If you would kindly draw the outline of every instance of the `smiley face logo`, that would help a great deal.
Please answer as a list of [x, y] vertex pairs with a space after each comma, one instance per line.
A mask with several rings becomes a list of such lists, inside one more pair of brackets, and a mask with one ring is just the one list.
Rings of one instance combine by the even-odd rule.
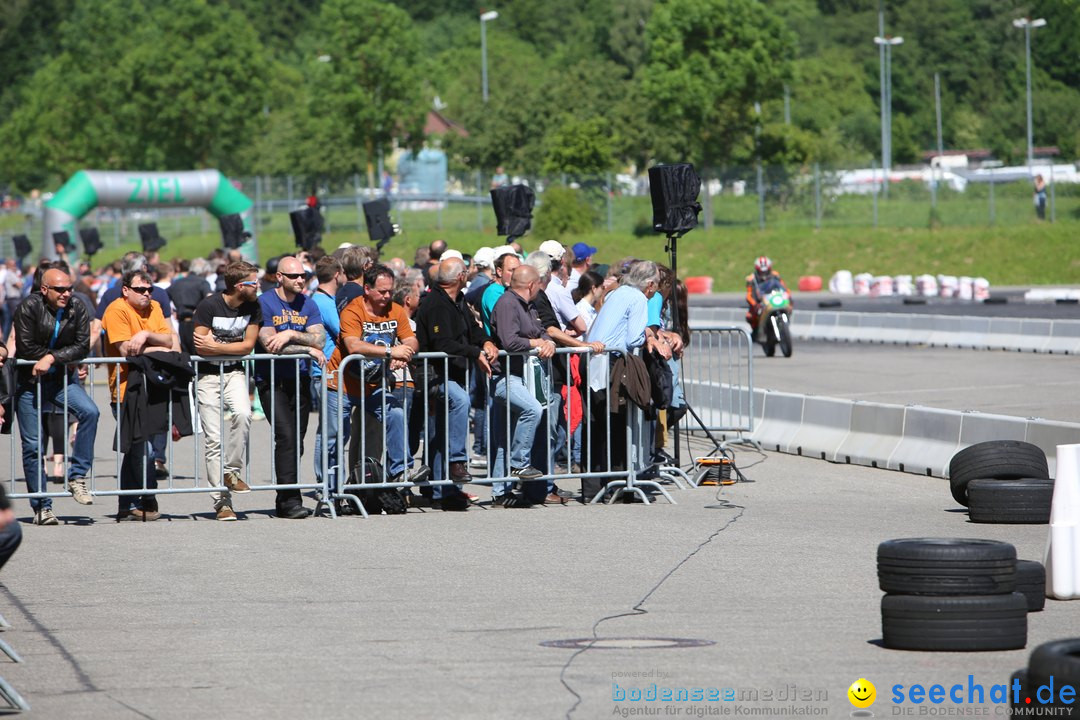
[[848, 697], [851, 704], [857, 708], [867, 708], [872, 705], [876, 698], [876, 689], [874, 685], [864, 678], [860, 678], [849, 687], [848, 692]]

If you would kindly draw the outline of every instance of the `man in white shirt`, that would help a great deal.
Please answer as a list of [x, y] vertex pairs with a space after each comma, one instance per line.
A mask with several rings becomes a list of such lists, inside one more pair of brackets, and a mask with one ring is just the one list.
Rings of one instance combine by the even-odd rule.
[[565, 248], [555, 240], [548, 240], [540, 245], [539, 251], [547, 255], [551, 260], [551, 281], [546, 288], [545, 292], [554, 310], [561, 329], [574, 336], [583, 336], [587, 330], [585, 322], [576, 306], [570, 291], [566, 286], [568, 276], [567, 255]]

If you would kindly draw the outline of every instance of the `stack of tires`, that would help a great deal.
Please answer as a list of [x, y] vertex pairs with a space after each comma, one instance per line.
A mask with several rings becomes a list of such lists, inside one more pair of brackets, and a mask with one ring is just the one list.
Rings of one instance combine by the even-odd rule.
[[[1020, 649], [1026, 645], [1029, 601], [1018, 589], [1016, 549], [1011, 544], [989, 540], [944, 538], [914, 538], [884, 541], [878, 546], [877, 557], [879, 584], [885, 594], [881, 603], [883, 643], [886, 648], [911, 650], [968, 651]], [[1037, 594], [1043, 598], [1044, 589], [1041, 585]], [[1031, 587], [1029, 577], [1024, 587]]]
[[1044, 452], [1033, 444], [1020, 441], [1002, 440], [977, 443], [956, 453], [951, 460], [949, 471], [950, 485], [953, 497], [957, 502], [969, 508], [969, 517], [972, 522], [984, 523], [1045, 524], [1049, 522], [1054, 483], [1049, 477], [1047, 460]]
[[[1080, 637], [1052, 641], [1038, 646], [1031, 654], [1027, 668], [1017, 671], [1010, 679], [1009, 699], [1013, 710], [1020, 710], [1019, 714], [1031, 714], [1030, 707], [1051, 708], [1070, 708], [1070, 714], [1080, 700]], [[1019, 681], [1019, 694], [1014, 696], [1013, 687], [1015, 681]], [[1066, 691], [1064, 697], [1061, 692], [1064, 687]], [[1069, 713], [1058, 713], [1065, 716]]]

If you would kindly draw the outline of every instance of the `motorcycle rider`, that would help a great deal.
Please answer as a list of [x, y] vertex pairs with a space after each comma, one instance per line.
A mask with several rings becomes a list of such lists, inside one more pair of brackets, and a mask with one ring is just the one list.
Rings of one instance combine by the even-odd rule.
[[748, 308], [746, 319], [755, 332], [763, 310], [762, 299], [772, 291], [782, 288], [787, 298], [791, 302], [791, 294], [781, 277], [773, 268], [772, 260], [764, 255], [757, 258], [754, 265], [754, 272], [746, 277], [747, 288], [746, 297]]

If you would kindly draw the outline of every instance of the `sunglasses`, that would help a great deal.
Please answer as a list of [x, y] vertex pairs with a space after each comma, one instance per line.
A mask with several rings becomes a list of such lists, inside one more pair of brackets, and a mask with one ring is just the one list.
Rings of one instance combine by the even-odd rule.
[[140, 294], [149, 295], [152, 291], [152, 286], [142, 286], [138, 287], [134, 286], [127, 286], [129, 290]]
[[58, 294], [61, 295], [69, 293], [73, 291], [73, 286], [43, 286], [47, 289], [52, 290]]
[[256, 281], [245, 281], [237, 283], [237, 286], [248, 287], [256, 287], [259, 283]]
[[306, 273], [291, 273], [279, 272], [278, 274], [286, 278], [294, 280], [304, 278]]

